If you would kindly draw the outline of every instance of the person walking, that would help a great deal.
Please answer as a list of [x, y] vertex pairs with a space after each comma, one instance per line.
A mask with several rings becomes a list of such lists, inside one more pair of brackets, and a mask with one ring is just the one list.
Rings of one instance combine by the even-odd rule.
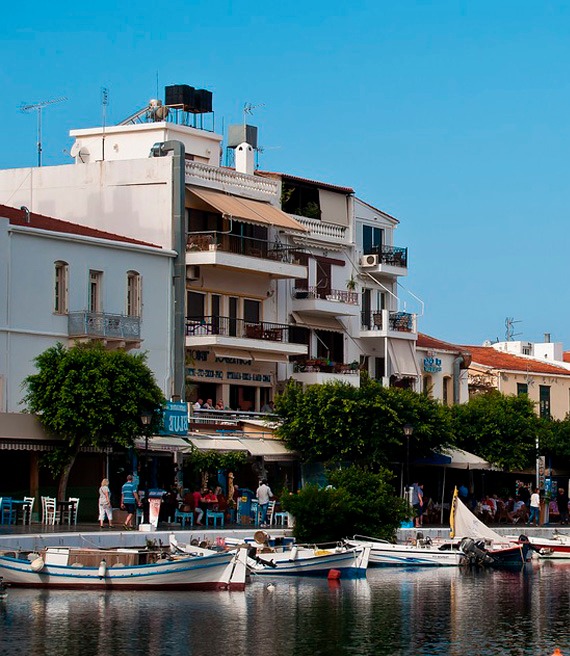
[[132, 475], [128, 475], [126, 483], [122, 486], [121, 503], [121, 508], [127, 510], [127, 516], [124, 523], [124, 528], [131, 531], [133, 528], [132, 524], [133, 516], [135, 515], [137, 507], [141, 507], [142, 504], [138, 494], [137, 487], [134, 482]]
[[559, 515], [559, 524], [568, 524], [568, 509], [569, 497], [564, 488], [561, 487], [558, 489], [558, 493], [556, 499]]
[[420, 528], [423, 524], [422, 517], [424, 509], [424, 500], [423, 483], [417, 483], [417, 482], [413, 484], [412, 493], [412, 498], [411, 502], [414, 510], [414, 524], [416, 528]]
[[256, 495], [261, 513], [261, 520], [260, 524], [262, 528], [267, 526], [267, 514], [269, 502], [273, 494], [271, 490], [267, 484], [267, 482], [264, 478], [260, 483], [259, 487], [257, 488]]
[[99, 517], [100, 527], [104, 529], [104, 521], [106, 516], [108, 520], [109, 528], [113, 528], [113, 517], [111, 500], [108, 479], [104, 478], [101, 482], [99, 490], [99, 499], [98, 503], [99, 509]]
[[539, 525], [540, 511], [540, 497], [538, 488], [534, 488], [534, 490], [530, 498], [530, 515], [526, 525], [532, 524], [535, 520], [537, 526]]

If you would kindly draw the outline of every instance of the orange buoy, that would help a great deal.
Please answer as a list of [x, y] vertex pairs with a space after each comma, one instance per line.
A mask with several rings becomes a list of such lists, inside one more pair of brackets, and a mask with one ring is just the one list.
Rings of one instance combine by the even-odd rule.
[[341, 571], [337, 569], [333, 569], [329, 570], [327, 578], [330, 580], [337, 580], [341, 578]]
[[563, 656], [563, 655], [559, 648], [557, 647], [556, 647], [553, 652], [552, 656]]

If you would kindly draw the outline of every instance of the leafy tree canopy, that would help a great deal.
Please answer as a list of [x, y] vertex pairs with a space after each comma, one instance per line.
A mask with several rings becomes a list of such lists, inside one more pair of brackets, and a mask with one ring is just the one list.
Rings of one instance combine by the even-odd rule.
[[291, 380], [285, 390], [276, 400], [276, 410], [283, 422], [277, 431], [290, 448], [299, 452], [306, 461], [349, 460], [355, 462], [365, 462], [379, 465], [402, 461], [404, 436], [402, 427], [408, 423], [414, 425], [414, 431], [410, 439], [410, 457], [415, 458], [426, 456], [434, 449], [451, 444], [453, 440], [448, 409], [426, 395], [398, 388], [386, 388], [363, 376], [360, 388], [338, 383], [308, 386], [305, 390]]
[[476, 452], [480, 456], [507, 469], [515, 470], [527, 467], [534, 463], [536, 437], [542, 434], [546, 437], [551, 429], [544, 420], [540, 420], [535, 413], [533, 403], [526, 395], [516, 396], [506, 396], [494, 390], [485, 394], [475, 396], [466, 404], [454, 406], [452, 411], [454, 431], [460, 447]]
[[[24, 400], [29, 411], [36, 414], [46, 431], [67, 441], [70, 450], [75, 451], [82, 446], [104, 447], [113, 444], [127, 447], [132, 445], [136, 437], [142, 434], [153, 435], [160, 426], [164, 397], [154, 378], [152, 371], [147, 367], [145, 354], [130, 354], [120, 350], [107, 351], [98, 343], [80, 344], [68, 349], [59, 343], [34, 358], [38, 372], [27, 377], [23, 384], [28, 388]], [[153, 412], [150, 426], [141, 427], [141, 416], [142, 412]]]
[[307, 485], [295, 495], [283, 496], [281, 501], [284, 509], [295, 516], [294, 536], [300, 541], [317, 543], [336, 541], [357, 534], [371, 536], [389, 540], [394, 539], [396, 531], [402, 520], [409, 516], [410, 509], [406, 501], [398, 497], [390, 483], [393, 474], [383, 468], [376, 474], [360, 467], [352, 466], [347, 468], [329, 472], [328, 478], [332, 486], [320, 490], [316, 485]]

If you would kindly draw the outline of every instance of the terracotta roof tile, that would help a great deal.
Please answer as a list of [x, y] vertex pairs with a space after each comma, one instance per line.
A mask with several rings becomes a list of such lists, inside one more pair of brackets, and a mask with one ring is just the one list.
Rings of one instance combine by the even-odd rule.
[[116, 241], [137, 245], [142, 245], [158, 248], [162, 247], [151, 243], [77, 224], [50, 217], [32, 212], [29, 213], [29, 218], [24, 210], [0, 204], [0, 216], [8, 219], [11, 225], [15, 225], [63, 233]]
[[533, 358], [516, 355], [499, 351], [492, 347], [476, 346], [464, 346], [472, 355], [472, 360], [473, 364], [478, 364], [490, 367], [496, 369], [501, 369], [513, 371], [528, 372], [539, 374], [570, 376], [570, 370], [561, 365], [557, 365]]
[[457, 345], [443, 341], [422, 333], [418, 333], [417, 344], [416, 342], [418, 348], [422, 348], [444, 350], [456, 353], [464, 352], [466, 349]]

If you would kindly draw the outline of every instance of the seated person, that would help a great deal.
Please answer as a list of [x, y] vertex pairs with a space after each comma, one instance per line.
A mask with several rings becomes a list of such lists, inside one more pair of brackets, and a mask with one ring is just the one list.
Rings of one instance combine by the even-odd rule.
[[220, 398], [216, 404], [215, 409], [218, 410], [223, 410], [225, 409], [223, 401]]
[[222, 490], [221, 486], [217, 486], [215, 490], [215, 495], [217, 499], [217, 507], [219, 511], [224, 512], [228, 509], [228, 503], [226, 498]]
[[218, 506], [218, 499], [211, 489], [208, 489], [203, 497], [203, 502], [207, 503], [206, 507], [211, 510], [217, 510]]
[[514, 504], [514, 509], [511, 516], [513, 523], [517, 523], [520, 522], [521, 524], [527, 521], [529, 515], [529, 511], [525, 503], [518, 497]]
[[196, 523], [198, 526], [202, 525], [202, 520], [204, 513], [201, 507], [203, 501], [203, 497], [200, 488], [197, 488], [195, 492], [191, 494], [192, 498], [191, 510], [192, 509], [195, 515]]

